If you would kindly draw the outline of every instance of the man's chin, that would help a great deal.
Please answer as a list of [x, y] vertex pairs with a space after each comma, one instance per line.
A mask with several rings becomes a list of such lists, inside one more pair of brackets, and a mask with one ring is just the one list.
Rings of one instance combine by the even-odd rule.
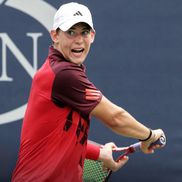
[[84, 61], [86, 59], [80, 58], [76, 58], [72, 59], [69, 61], [78, 65], [81, 65]]

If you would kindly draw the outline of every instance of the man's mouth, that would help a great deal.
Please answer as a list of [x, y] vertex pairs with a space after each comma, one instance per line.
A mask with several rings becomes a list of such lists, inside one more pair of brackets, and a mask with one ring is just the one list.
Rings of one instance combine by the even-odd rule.
[[82, 53], [84, 50], [84, 48], [80, 48], [82, 49], [72, 49], [71, 51], [74, 53]]

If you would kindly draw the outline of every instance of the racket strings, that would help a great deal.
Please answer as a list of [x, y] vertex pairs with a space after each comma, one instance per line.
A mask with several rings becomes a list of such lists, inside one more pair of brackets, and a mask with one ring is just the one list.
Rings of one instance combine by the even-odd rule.
[[102, 162], [98, 161], [94, 161], [92, 160], [86, 159], [84, 163], [83, 181], [86, 182], [103, 182], [108, 173], [109, 172], [103, 171], [102, 166]]

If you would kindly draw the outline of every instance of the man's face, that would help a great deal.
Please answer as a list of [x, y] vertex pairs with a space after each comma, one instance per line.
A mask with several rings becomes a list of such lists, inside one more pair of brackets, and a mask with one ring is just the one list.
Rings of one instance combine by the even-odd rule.
[[90, 49], [90, 46], [91, 44], [94, 40], [95, 34], [94, 32], [90, 30], [90, 28], [87, 24], [83, 23], [78, 23], [73, 26], [67, 31], [64, 32], [60, 30], [57, 32], [56, 33], [56, 42], [54, 39], [54, 45], [57, 50], [60, 51], [67, 60], [76, 64], [82, 64], [86, 58], [87, 55]]

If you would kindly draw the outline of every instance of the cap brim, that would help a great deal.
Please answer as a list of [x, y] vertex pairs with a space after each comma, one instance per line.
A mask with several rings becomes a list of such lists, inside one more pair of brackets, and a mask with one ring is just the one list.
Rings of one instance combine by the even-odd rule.
[[80, 19], [70, 20], [65, 23], [64, 23], [58, 27], [63, 31], [67, 31], [68, 30], [73, 26], [78, 23], [82, 23], [81, 22], [85, 23], [89, 25], [93, 31], [95, 31], [93, 26], [92, 23], [87, 20], [86, 20], [82, 18], [83, 19]]

